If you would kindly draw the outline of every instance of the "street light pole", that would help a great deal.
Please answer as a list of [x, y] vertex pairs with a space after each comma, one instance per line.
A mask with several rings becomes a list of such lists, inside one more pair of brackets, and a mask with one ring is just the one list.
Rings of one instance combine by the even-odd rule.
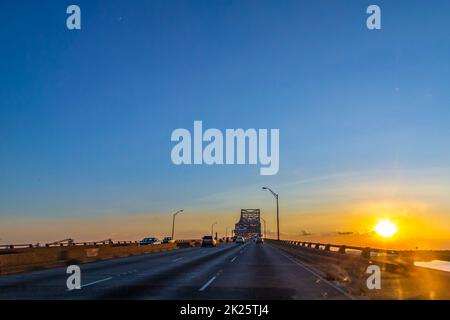
[[227, 225], [226, 230], [226, 237], [225, 238], [229, 237], [228, 236], [228, 231], [229, 227]]
[[263, 190], [269, 190], [275, 198], [276, 199], [277, 217], [277, 240], [280, 240], [279, 221], [279, 207], [278, 198], [279, 198], [278, 194], [274, 192], [274, 191], [267, 187], [262, 187]]
[[262, 222], [263, 220], [264, 226], [264, 239], [266, 239], [267, 238], [266, 233], [266, 222], [264, 218], [261, 218]]
[[172, 231], [172, 240], [174, 240], [174, 233], [175, 223], [175, 219], [176, 215], [177, 215], [182, 212], [183, 212], [183, 210], [179, 210], [173, 214], [173, 218]]
[[218, 222], [214, 222], [211, 227], [211, 234], [214, 238], [214, 231], [213, 233], [214, 229], [214, 225], [218, 224], [216, 223]]

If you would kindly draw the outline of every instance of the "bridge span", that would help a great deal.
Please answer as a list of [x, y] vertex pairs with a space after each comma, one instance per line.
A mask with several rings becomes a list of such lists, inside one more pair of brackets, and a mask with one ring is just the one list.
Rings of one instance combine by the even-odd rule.
[[180, 250], [174, 250], [80, 265], [81, 269], [82, 289], [68, 291], [66, 285], [67, 276], [65, 267], [0, 277], [0, 299], [350, 299], [351, 297], [346, 291], [304, 267], [292, 256], [269, 244], [259, 245], [250, 241], [243, 245], [231, 243], [222, 243], [216, 248], [193, 247]]
[[[45, 256], [34, 250], [44, 250], [48, 258], [67, 259], [56, 261], [54, 265], [46, 265], [47, 270], [5, 274], [0, 277], [0, 299], [173, 299], [230, 299], [234, 300], [251, 299], [374, 299], [450, 299], [450, 278], [449, 273], [417, 268], [406, 259], [405, 263], [399, 263], [398, 252], [390, 251], [381, 253], [395, 256], [381, 259], [373, 255], [380, 253], [377, 249], [363, 248], [356, 254], [352, 251], [359, 248], [341, 247], [292, 241], [280, 241], [267, 239], [263, 245], [249, 240], [244, 245], [222, 242], [216, 247], [200, 247], [198, 241], [181, 241], [177, 244], [142, 246], [132, 243], [70, 243], [41, 248], [5, 249], [16, 250], [20, 253], [0, 255], [0, 270], [4, 265], [4, 261], [13, 260], [15, 255], [21, 256], [20, 249], [27, 253], [29, 261]], [[366, 266], [377, 264], [382, 269], [381, 290], [366, 290]], [[66, 266], [77, 263], [81, 269], [81, 289], [68, 290]], [[86, 260], [76, 261], [80, 254], [87, 255]], [[39, 265], [35, 263], [33, 268], [37, 269]]]

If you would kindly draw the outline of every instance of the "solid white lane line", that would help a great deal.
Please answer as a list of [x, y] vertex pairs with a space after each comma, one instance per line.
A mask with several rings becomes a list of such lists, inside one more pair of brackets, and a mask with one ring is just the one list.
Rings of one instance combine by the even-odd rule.
[[[99, 283], [110, 280], [114, 277], [110, 277], [103, 279], [99, 280], [89, 283], [82, 285], [79, 287], [81, 288], [93, 285]], [[71, 291], [76, 289], [69, 289], [66, 291]]]
[[216, 276], [213, 276], [212, 278], [199, 289], [199, 291], [204, 291], [216, 278]]
[[236, 255], [231, 261], [232, 262], [234, 262], [237, 257]]
[[279, 253], [286, 257], [288, 259], [312, 274], [320, 279], [325, 283], [332, 287], [348, 298], [352, 300], [356, 299], [340, 288], [324, 278], [316, 272], [302, 263], [290, 257], [279, 250]]
[[171, 261], [173, 262], [176, 262], [181, 260], [184, 258], [180, 257], [182, 258], [178, 258]]

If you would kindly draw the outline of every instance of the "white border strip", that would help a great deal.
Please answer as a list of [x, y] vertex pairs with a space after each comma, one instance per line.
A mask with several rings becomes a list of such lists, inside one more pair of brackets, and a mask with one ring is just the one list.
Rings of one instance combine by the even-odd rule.
[[215, 282], [216, 277], [217, 276], [213, 276], [212, 278], [199, 289], [199, 291], [204, 291], [214, 280]]

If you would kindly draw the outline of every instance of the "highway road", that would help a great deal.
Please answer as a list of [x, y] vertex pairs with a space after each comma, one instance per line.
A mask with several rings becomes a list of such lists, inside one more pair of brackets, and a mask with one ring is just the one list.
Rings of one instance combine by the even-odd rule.
[[221, 244], [215, 248], [204, 248], [198, 247], [117, 259], [81, 265], [81, 290], [68, 290], [66, 286], [67, 275], [66, 268], [61, 268], [0, 277], [0, 299], [191, 299], [195, 300], [214, 299], [348, 299], [352, 298], [341, 288], [326, 280], [316, 271], [304, 265], [293, 257], [269, 244], [258, 244], [248, 242], [243, 245], [231, 244]]

